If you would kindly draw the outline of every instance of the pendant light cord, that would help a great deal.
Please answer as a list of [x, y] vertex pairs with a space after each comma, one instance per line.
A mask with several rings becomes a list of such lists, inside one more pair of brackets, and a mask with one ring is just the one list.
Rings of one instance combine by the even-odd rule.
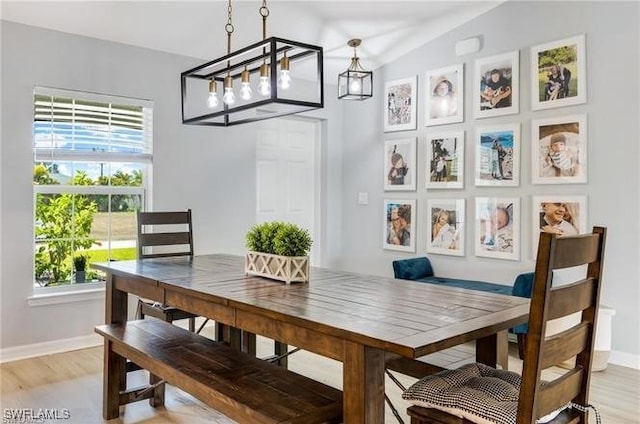
[[[231, 0], [228, 0], [228, 20], [226, 26], [225, 24], [225, 29], [227, 33], [227, 54], [229, 55], [231, 52], [231, 42], [232, 34], [234, 31], [234, 26], [232, 22], [232, 9]], [[230, 67], [230, 61], [227, 61], [227, 67]]]
[[266, 34], [267, 18], [269, 15], [269, 10], [266, 3], [266, 0], [263, 0], [262, 6], [260, 7], [259, 12], [262, 17], [262, 32], [263, 40], [267, 39], [266, 38]]

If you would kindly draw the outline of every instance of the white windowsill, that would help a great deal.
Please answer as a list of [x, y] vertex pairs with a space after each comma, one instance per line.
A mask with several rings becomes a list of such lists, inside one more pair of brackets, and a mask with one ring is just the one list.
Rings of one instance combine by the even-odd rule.
[[42, 306], [86, 301], [93, 300], [101, 300], [105, 298], [105, 282], [97, 282], [95, 283], [89, 283], [74, 285], [45, 288], [36, 288], [33, 295], [27, 299], [29, 306]]

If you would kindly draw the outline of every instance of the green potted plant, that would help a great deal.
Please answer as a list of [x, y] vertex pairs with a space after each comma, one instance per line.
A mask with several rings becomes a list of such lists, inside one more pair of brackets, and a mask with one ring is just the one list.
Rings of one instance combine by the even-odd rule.
[[87, 257], [83, 254], [74, 256], [73, 260], [75, 273], [75, 281], [77, 284], [86, 282], [86, 265]]
[[308, 254], [312, 244], [312, 240], [307, 230], [294, 224], [274, 221], [255, 225], [246, 233], [246, 245], [248, 249], [245, 262], [245, 272], [249, 275], [257, 275], [283, 281], [288, 284], [292, 282], [309, 282], [309, 261]]

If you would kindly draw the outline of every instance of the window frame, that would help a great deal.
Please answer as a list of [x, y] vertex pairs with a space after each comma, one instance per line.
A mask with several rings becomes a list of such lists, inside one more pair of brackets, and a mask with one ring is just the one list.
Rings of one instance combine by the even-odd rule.
[[[35, 305], [68, 302], [60, 298], [73, 294], [76, 299], [89, 299], [85, 296], [78, 296], [78, 292], [104, 291], [104, 281], [77, 284], [73, 282], [49, 287], [39, 286], [35, 278], [36, 252], [37, 246], [36, 228], [37, 224], [36, 213], [37, 194], [105, 195], [140, 195], [140, 207], [144, 210], [149, 200], [147, 193], [151, 192], [151, 180], [153, 161], [153, 120], [154, 102], [147, 100], [54, 88], [35, 86], [33, 91], [32, 146], [33, 155], [32, 168], [43, 162], [71, 162], [75, 164], [79, 162], [112, 164], [133, 163], [141, 165], [142, 175], [142, 186], [106, 185], [40, 184], [33, 183], [33, 248], [31, 282], [34, 294], [29, 299], [29, 303]], [[38, 96], [58, 97], [67, 100], [83, 102], [96, 102], [104, 104], [109, 110], [108, 117], [112, 118], [112, 106], [140, 107], [142, 112], [140, 120], [142, 125], [141, 134], [143, 142], [139, 152], [120, 152], [108, 151], [114, 140], [110, 137], [105, 140], [105, 148], [97, 151], [68, 149], [37, 146], [36, 124], [43, 122], [36, 114]], [[88, 123], [52, 119], [52, 126], [56, 123], [72, 125], [84, 125], [88, 127]], [[108, 124], [96, 124], [100, 127], [105, 126], [109, 128], [105, 133], [111, 135], [112, 124], [110, 120]], [[112, 235], [109, 227], [108, 234], [108, 249], [111, 250]], [[107, 213], [113, 213], [110, 200]], [[71, 140], [72, 144], [77, 141], [74, 134]], [[113, 176], [115, 170], [111, 170], [108, 177]], [[52, 103], [52, 116], [56, 108]], [[70, 178], [76, 175], [76, 168]], [[99, 144], [99, 137], [94, 143]], [[51, 302], [44, 299], [51, 298]], [[44, 300], [38, 301], [38, 297]]]

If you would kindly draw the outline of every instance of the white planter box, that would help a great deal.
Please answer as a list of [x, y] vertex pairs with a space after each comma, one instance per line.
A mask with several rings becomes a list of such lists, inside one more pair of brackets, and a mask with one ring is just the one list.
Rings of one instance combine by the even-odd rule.
[[245, 257], [245, 273], [248, 275], [255, 275], [277, 280], [282, 281], [289, 285], [292, 282], [309, 282], [309, 256], [292, 257], [249, 251]]

